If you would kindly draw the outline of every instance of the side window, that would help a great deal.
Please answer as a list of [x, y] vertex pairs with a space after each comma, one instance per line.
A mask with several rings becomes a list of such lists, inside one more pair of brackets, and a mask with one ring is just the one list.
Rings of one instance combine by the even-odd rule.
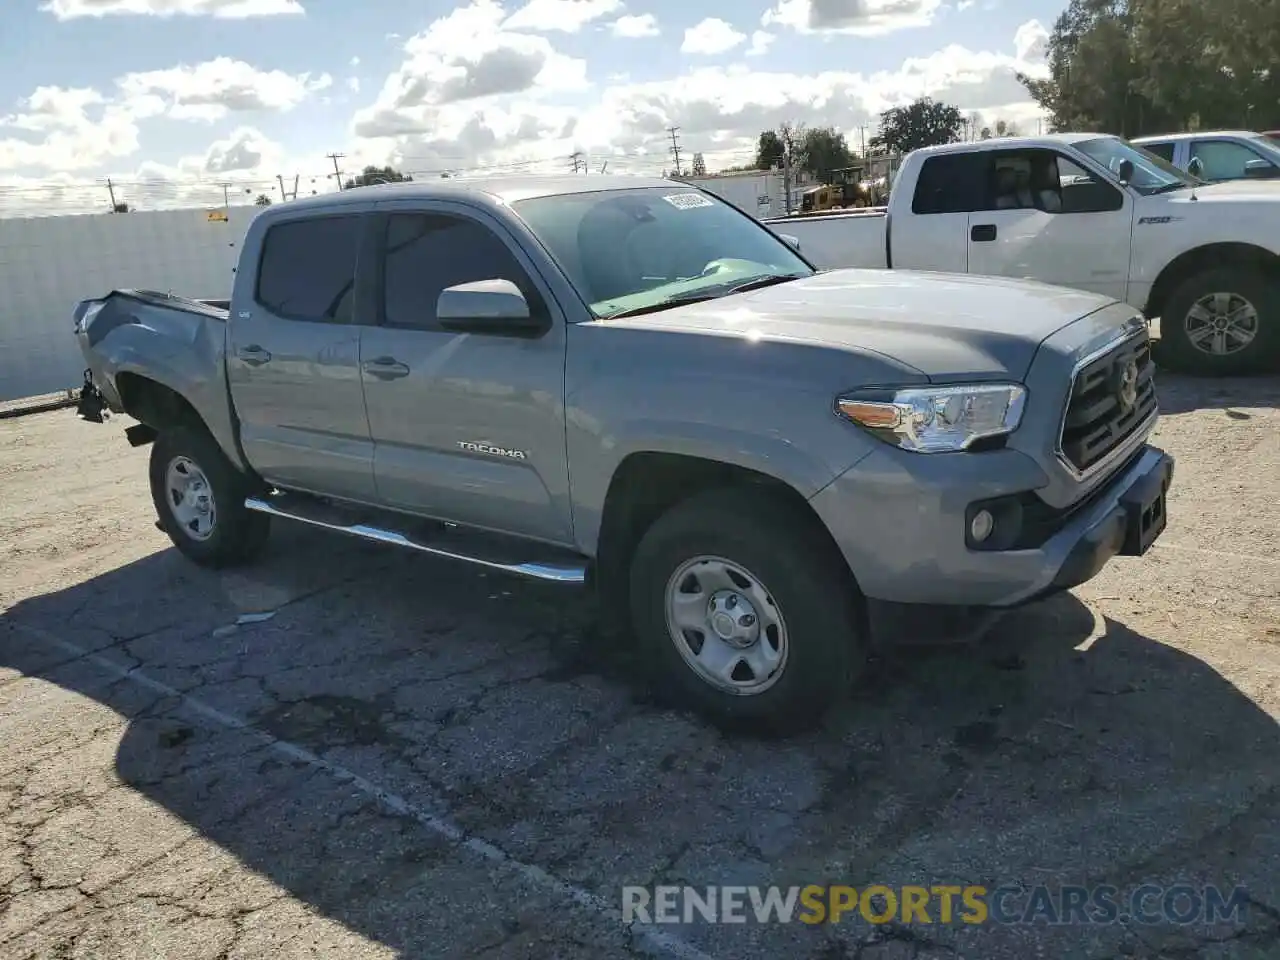
[[395, 326], [431, 329], [436, 326], [436, 305], [443, 289], [459, 284], [491, 279], [506, 279], [516, 284], [529, 301], [531, 312], [536, 316], [546, 311], [542, 300], [527, 274], [504, 243], [487, 227], [474, 220], [443, 214], [393, 214], [388, 216], [385, 242], [383, 311], [386, 323]]
[[983, 172], [985, 164], [984, 153], [972, 152], [939, 155], [927, 158], [922, 165], [912, 202], [912, 213], [920, 215], [930, 215], [952, 213], [967, 213], [984, 208], [982, 201], [985, 191]]
[[345, 215], [311, 218], [277, 224], [267, 230], [258, 267], [255, 300], [275, 316], [290, 320], [347, 324], [353, 322], [354, 283], [362, 220], [360, 216]]
[[1063, 214], [1113, 211], [1123, 208], [1123, 196], [1115, 187], [1100, 180], [1065, 156], [1049, 149], [1027, 149], [1015, 151], [996, 151], [991, 153], [988, 173], [990, 210], [1037, 210], [1048, 213]]
[[1162, 143], [1143, 143], [1138, 145], [1141, 149], [1160, 157], [1171, 164], [1174, 160], [1175, 144], [1171, 142], [1164, 142]]
[[1192, 160], [1200, 160], [1203, 172], [1197, 175], [1208, 181], [1241, 179], [1245, 177], [1245, 165], [1250, 161], [1261, 159], [1259, 155], [1247, 147], [1234, 142], [1221, 140], [1199, 140], [1192, 143], [1190, 154]]

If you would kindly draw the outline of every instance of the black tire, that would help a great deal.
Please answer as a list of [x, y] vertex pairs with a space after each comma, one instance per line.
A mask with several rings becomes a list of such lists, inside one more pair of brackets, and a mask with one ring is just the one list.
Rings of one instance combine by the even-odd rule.
[[[149, 470], [151, 491], [160, 526], [180, 552], [200, 566], [219, 568], [247, 563], [260, 553], [266, 542], [270, 527], [270, 516], [245, 509], [244, 500], [256, 489], [251, 480], [235, 468], [212, 437], [204, 430], [196, 427], [180, 426], [163, 430], [152, 446]], [[170, 504], [167, 479], [170, 466], [181, 458], [192, 463], [207, 480], [206, 490], [213, 504], [213, 522], [205, 537], [201, 538], [181, 522]]]
[[[653, 674], [657, 691], [721, 725], [756, 733], [790, 733], [818, 725], [835, 699], [847, 690], [855, 674], [865, 663], [863, 602], [843, 559], [814, 519], [777, 496], [732, 487], [698, 494], [670, 509], [647, 530], [633, 555], [630, 578], [630, 607], [642, 665]], [[749, 695], [722, 691], [698, 674], [682, 655], [667, 622], [667, 586], [685, 563], [703, 556], [721, 558], [765, 586], [785, 625], [787, 654], [779, 676], [768, 688]]]
[[[1169, 297], [1161, 312], [1159, 358], [1162, 365], [1177, 372], [1206, 376], [1231, 376], [1268, 371], [1280, 363], [1280, 282], [1261, 271], [1247, 266], [1223, 266], [1211, 268], [1195, 274], [1180, 284]], [[1258, 323], [1252, 342], [1235, 352], [1223, 354], [1211, 354], [1195, 346], [1186, 328], [1188, 314], [1200, 298], [1217, 293], [1233, 294], [1246, 300], [1256, 309]]]

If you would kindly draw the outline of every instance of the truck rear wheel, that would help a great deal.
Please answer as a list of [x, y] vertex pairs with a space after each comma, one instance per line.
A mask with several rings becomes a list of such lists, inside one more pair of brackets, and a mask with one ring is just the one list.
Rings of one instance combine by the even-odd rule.
[[1209, 376], [1229, 376], [1263, 371], [1280, 361], [1280, 285], [1260, 271], [1246, 266], [1227, 266], [1213, 268], [1193, 275], [1175, 289], [1161, 312], [1161, 348], [1165, 365], [1180, 372]]
[[702, 493], [672, 508], [649, 528], [633, 555], [630, 580], [632, 617], [644, 661], [659, 673], [660, 688], [676, 693], [679, 701], [716, 722], [763, 731], [788, 732], [818, 724], [835, 698], [846, 689], [862, 648], [860, 598], [838, 555], [814, 528], [814, 521], [773, 497], [736, 488]]
[[199, 565], [217, 568], [248, 562], [260, 552], [266, 541], [270, 525], [270, 517], [246, 509], [243, 503], [252, 490], [249, 480], [235, 468], [212, 437], [202, 429], [182, 426], [167, 429], [160, 433], [152, 448], [149, 469], [151, 492], [161, 527], [179, 551]]

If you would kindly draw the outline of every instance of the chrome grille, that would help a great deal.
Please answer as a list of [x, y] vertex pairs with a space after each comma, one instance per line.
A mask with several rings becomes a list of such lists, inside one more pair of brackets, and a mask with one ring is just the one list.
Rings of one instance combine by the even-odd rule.
[[[1065, 462], [1079, 474], [1087, 474], [1101, 468], [1110, 455], [1138, 432], [1156, 412], [1157, 403], [1149, 338], [1145, 330], [1101, 356], [1088, 362], [1076, 372], [1063, 421], [1059, 450]], [[1123, 379], [1126, 371], [1134, 375], [1132, 393]]]

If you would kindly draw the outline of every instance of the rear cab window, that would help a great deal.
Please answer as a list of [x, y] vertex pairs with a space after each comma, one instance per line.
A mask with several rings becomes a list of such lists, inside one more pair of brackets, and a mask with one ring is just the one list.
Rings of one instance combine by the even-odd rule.
[[268, 227], [259, 260], [254, 297], [258, 304], [277, 317], [295, 321], [347, 324], [352, 322], [356, 268], [364, 219], [359, 213], [313, 217], [274, 224]]
[[912, 202], [912, 213], [919, 215], [930, 215], [974, 212], [983, 208], [986, 192], [985, 173], [987, 165], [983, 152], [963, 152], [927, 157], [922, 165]]

